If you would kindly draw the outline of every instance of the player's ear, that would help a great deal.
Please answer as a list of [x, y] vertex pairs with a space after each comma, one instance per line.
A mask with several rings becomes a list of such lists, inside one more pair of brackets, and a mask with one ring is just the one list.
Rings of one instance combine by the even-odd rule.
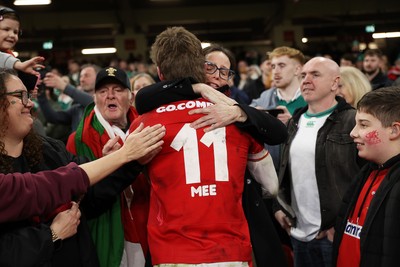
[[157, 65], [157, 73], [160, 80], [163, 81], [165, 80], [165, 78], [163, 74]]
[[135, 98], [134, 99], [134, 94], [131, 90], [129, 93], [129, 101], [130, 105], [133, 105]]
[[390, 132], [391, 137], [394, 139], [395, 139], [399, 138], [400, 134], [400, 122], [394, 122], [391, 127]]

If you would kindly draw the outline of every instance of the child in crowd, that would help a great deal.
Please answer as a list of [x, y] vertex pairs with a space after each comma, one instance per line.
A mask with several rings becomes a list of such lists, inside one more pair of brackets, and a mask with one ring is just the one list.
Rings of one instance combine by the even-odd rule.
[[399, 213], [400, 207], [400, 110], [398, 106], [400, 99], [400, 87], [386, 87], [366, 94], [359, 102], [357, 106], [356, 125], [350, 134], [357, 146], [359, 156], [369, 161], [361, 170], [354, 183], [349, 189], [343, 200], [341, 211], [337, 222], [334, 243], [334, 266], [341, 267], [369, 266], [380, 267], [399, 266], [400, 245], [398, 245], [400, 238], [400, 217]]
[[11, 8], [5, 7], [0, 6], [0, 67], [3, 68], [15, 68], [13, 69], [36, 75], [39, 73], [34, 69], [44, 67], [40, 64], [44, 61], [44, 58], [39, 56], [30, 59], [26, 61], [22, 62], [14, 56], [13, 50], [19, 39], [20, 31], [20, 21], [19, 17], [15, 11]]

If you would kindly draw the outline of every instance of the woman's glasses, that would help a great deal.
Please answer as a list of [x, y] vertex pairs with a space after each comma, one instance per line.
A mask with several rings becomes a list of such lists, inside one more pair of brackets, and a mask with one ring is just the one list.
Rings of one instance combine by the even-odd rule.
[[224, 80], [228, 80], [232, 78], [234, 76], [235, 72], [229, 69], [225, 68], [218, 68], [217, 65], [211, 62], [205, 61], [205, 70], [207, 74], [214, 74], [218, 69], [219, 73], [219, 77]]
[[24, 106], [27, 106], [29, 102], [30, 99], [34, 98], [34, 95], [27, 92], [27, 91], [22, 90], [20, 91], [16, 91], [4, 93], [3, 95], [10, 95], [19, 98]]

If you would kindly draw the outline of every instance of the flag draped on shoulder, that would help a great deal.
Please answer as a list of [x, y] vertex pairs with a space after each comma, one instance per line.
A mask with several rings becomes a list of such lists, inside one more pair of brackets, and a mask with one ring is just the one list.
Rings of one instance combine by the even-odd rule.
[[[121, 209], [120, 196], [118, 195], [112, 207], [98, 217], [88, 221], [94, 243], [96, 247], [101, 267], [119, 267], [121, 262], [124, 248], [124, 235], [121, 217]], [[83, 117], [75, 133], [69, 139], [67, 146], [69, 151], [77, 155], [83, 155], [92, 160], [102, 157], [102, 148], [110, 138], [108, 134], [96, 115], [94, 110], [95, 104], [92, 103], [86, 107]], [[131, 123], [137, 115], [137, 111], [133, 108], [128, 111], [128, 118]]]

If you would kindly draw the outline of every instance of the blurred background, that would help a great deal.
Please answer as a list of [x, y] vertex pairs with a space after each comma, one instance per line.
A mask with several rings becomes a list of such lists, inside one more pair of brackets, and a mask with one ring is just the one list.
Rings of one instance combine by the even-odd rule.
[[[374, 33], [400, 32], [400, 0], [394, 0], [258, 0], [91, 0], [52, 0], [49, 5], [29, 6], [16, 6], [14, 0], [0, 1], [0, 5], [15, 9], [21, 17], [23, 33], [16, 47], [19, 57], [26, 58], [36, 55], [44, 55], [52, 65], [61, 64], [71, 58], [83, 60], [106, 62], [113, 58], [136, 59], [148, 61], [148, 51], [156, 35], [169, 26], [183, 26], [195, 34], [204, 42], [218, 42], [232, 50], [239, 59], [244, 57], [258, 61], [257, 57], [278, 46], [285, 45], [298, 48], [309, 56], [329, 54], [335, 61], [346, 52], [358, 53], [368, 48], [380, 47], [390, 60], [394, 61], [400, 53], [400, 38], [373, 38]], [[116, 48], [115, 52], [107, 54], [82, 55], [82, 48]]]

